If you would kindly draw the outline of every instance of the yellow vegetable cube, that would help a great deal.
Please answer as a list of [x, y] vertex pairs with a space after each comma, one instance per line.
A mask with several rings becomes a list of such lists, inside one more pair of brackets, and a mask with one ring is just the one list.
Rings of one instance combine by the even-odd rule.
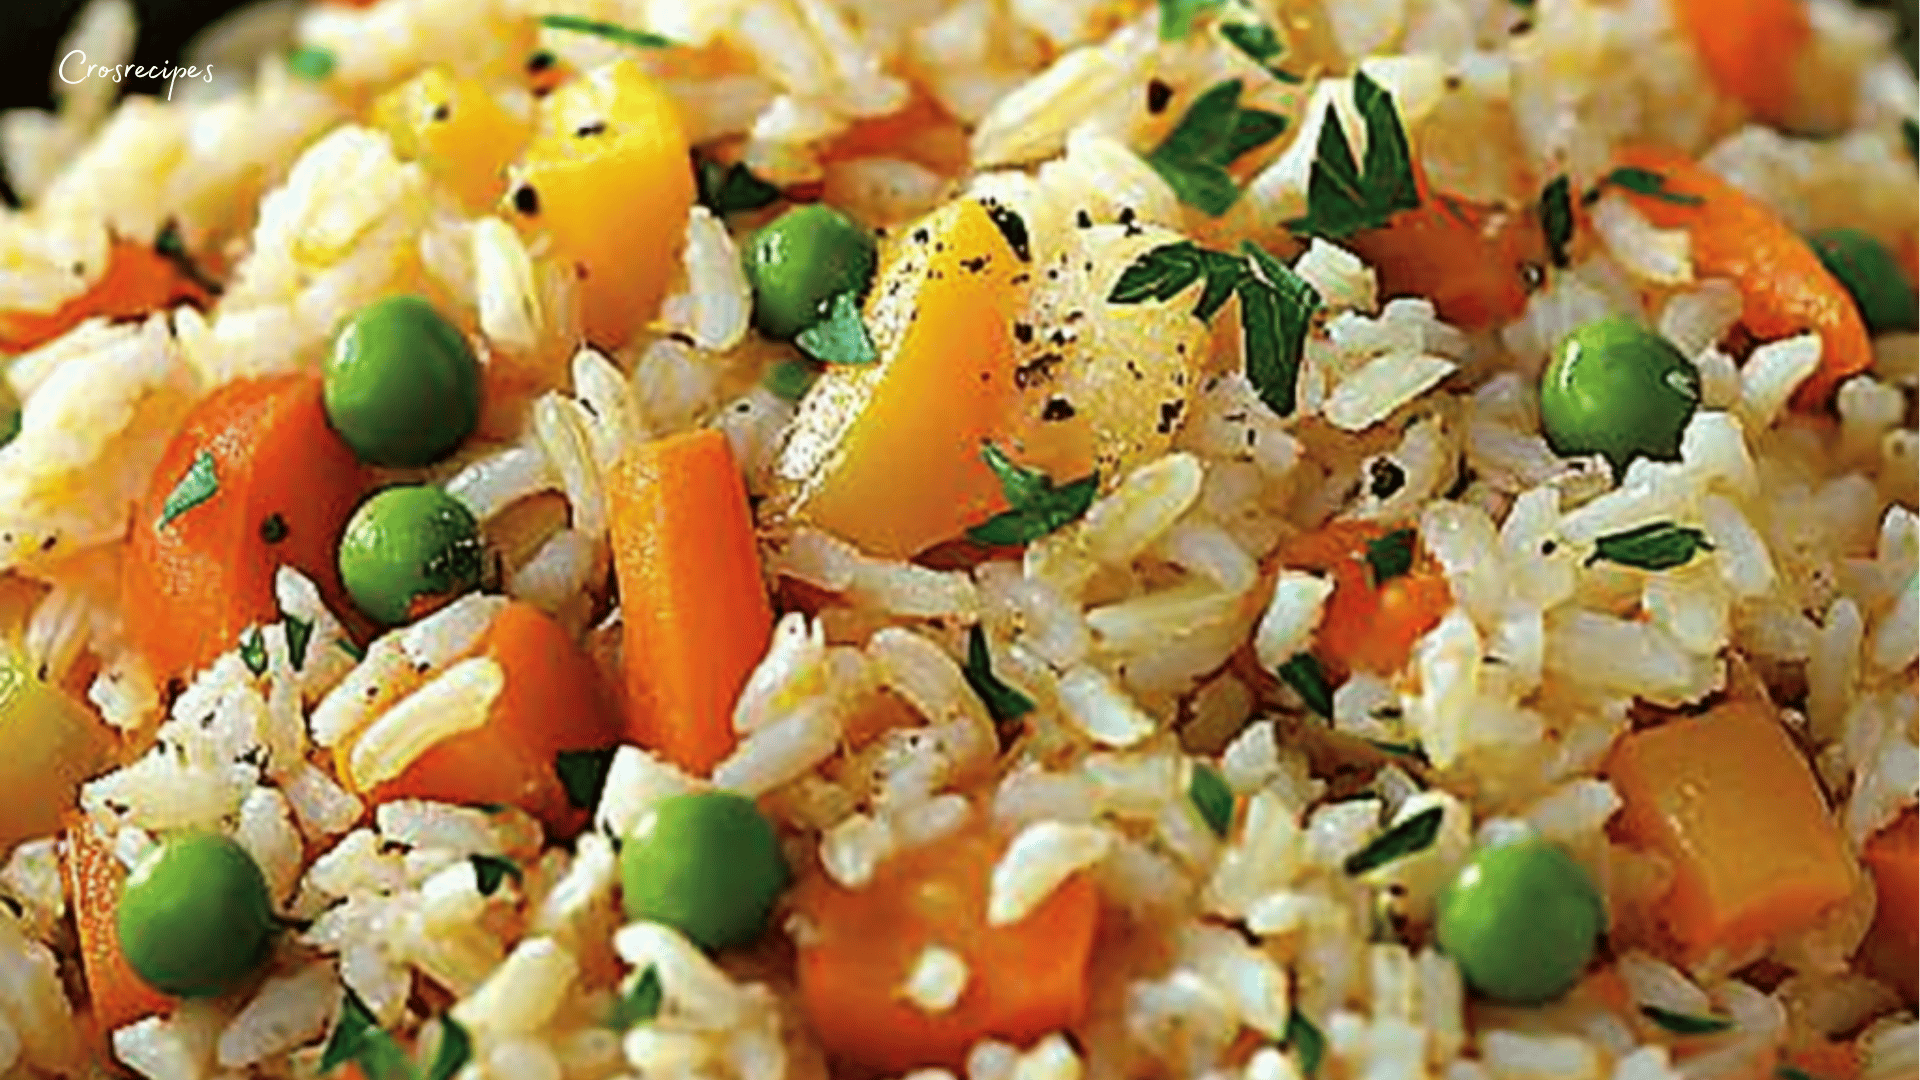
[[400, 159], [418, 161], [429, 174], [447, 186], [469, 210], [480, 211], [495, 205], [506, 187], [505, 167], [526, 143], [533, 128], [530, 120], [514, 116], [476, 80], [456, 76], [443, 67], [433, 67], [380, 97], [373, 106], [374, 125], [389, 136]]

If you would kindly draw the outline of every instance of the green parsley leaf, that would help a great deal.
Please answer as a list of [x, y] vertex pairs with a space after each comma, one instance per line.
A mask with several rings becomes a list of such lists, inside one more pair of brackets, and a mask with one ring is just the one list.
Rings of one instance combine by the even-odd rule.
[[1290, 1013], [1285, 1032], [1285, 1042], [1295, 1053], [1300, 1073], [1311, 1080], [1316, 1074], [1325, 1053], [1325, 1038], [1316, 1026], [1295, 1006]]
[[820, 373], [819, 366], [803, 358], [789, 358], [776, 363], [769, 368], [761, 380], [768, 391], [784, 401], [797, 402], [804, 396]]
[[418, 1075], [412, 1063], [393, 1036], [381, 1029], [372, 1013], [352, 990], [348, 990], [338, 1020], [325, 1048], [319, 1066], [319, 1073], [324, 1076], [351, 1062], [356, 1063], [367, 1080], [413, 1080]]
[[366, 653], [364, 649], [350, 639], [344, 638], [336, 638], [333, 645], [346, 654], [357, 663], [365, 659]]
[[1332, 718], [1332, 694], [1320, 663], [1311, 653], [1303, 652], [1292, 656], [1278, 668], [1277, 673], [1281, 679], [1299, 695], [1312, 712], [1326, 718]]
[[1587, 194], [1586, 202], [1596, 201], [1605, 187], [1612, 186], [1674, 204], [1694, 206], [1703, 204], [1705, 200], [1700, 196], [1671, 191], [1666, 188], [1666, 177], [1661, 173], [1637, 167], [1623, 166], [1614, 169], [1599, 181]]
[[1309, 174], [1307, 214], [1286, 223], [1290, 231], [1334, 240], [1386, 224], [1396, 212], [1418, 208], [1420, 202], [1407, 136], [1390, 93], [1360, 70], [1354, 78], [1354, 102], [1364, 121], [1368, 141], [1362, 174], [1336, 108], [1329, 102]]
[[1400, 528], [1368, 542], [1365, 557], [1371, 571], [1374, 583], [1377, 587], [1396, 577], [1406, 574], [1412, 567], [1416, 534], [1412, 528]]
[[1034, 703], [1027, 695], [1007, 684], [992, 672], [990, 652], [982, 626], [977, 623], [970, 628], [967, 659], [963, 669], [963, 675], [968, 685], [985, 705], [990, 715], [997, 725], [1004, 725], [1016, 721], [1034, 709]]
[[597, 806], [616, 748], [609, 747], [602, 749], [561, 751], [556, 755], [554, 769], [566, 792], [569, 802], [575, 809], [592, 810]]
[[655, 49], [670, 48], [675, 44], [672, 40], [654, 33], [624, 27], [614, 23], [570, 15], [551, 14], [540, 17], [539, 24], [546, 28], [592, 34], [618, 43], [641, 48]]
[[1301, 77], [1286, 71], [1278, 65], [1278, 58], [1284, 55], [1284, 47], [1272, 27], [1261, 21], [1224, 21], [1219, 24], [1219, 32], [1226, 41], [1280, 81], [1296, 84], [1302, 82]]
[[1814, 1076], [1806, 1071], [1790, 1065], [1781, 1065], [1776, 1067], [1773, 1076], [1779, 1080], [1818, 1080]]
[[1058, 487], [1044, 472], [1019, 466], [990, 442], [982, 448], [981, 457], [999, 480], [1003, 495], [1012, 508], [966, 530], [970, 540], [989, 546], [1013, 546], [1026, 544], [1052, 533], [1084, 515], [1098, 493], [1098, 473], [1091, 474]]
[[623, 1032], [640, 1023], [650, 1022], [656, 1018], [660, 1010], [663, 995], [656, 969], [651, 964], [637, 976], [632, 987], [617, 999], [607, 1023], [608, 1027]]
[[1694, 1036], [1720, 1033], [1733, 1029], [1733, 1020], [1717, 1016], [1699, 1016], [1675, 1012], [1651, 1005], [1642, 1005], [1639, 1010], [1643, 1016], [1667, 1032], [1684, 1036]]
[[1189, 36], [1195, 21], [1201, 14], [1219, 7], [1225, 0], [1159, 0], [1159, 36], [1161, 41], [1179, 41]]
[[1901, 125], [1903, 141], [1907, 152], [1910, 158], [1920, 159], [1920, 122], [1912, 118], [1903, 118]]
[[1262, 110], [1240, 108], [1239, 101], [1243, 86], [1240, 80], [1226, 80], [1208, 89], [1192, 105], [1159, 146], [1144, 159], [1170, 185], [1181, 200], [1216, 218], [1226, 213], [1240, 196], [1240, 187], [1226, 169], [1233, 161], [1277, 137], [1288, 126], [1286, 117]]
[[1574, 233], [1574, 220], [1571, 202], [1569, 177], [1564, 173], [1555, 177], [1542, 191], [1538, 204], [1538, 212], [1553, 266], [1564, 268], [1571, 264], [1567, 249]]
[[465, 1028], [449, 1015], [439, 1017], [440, 1033], [440, 1042], [433, 1061], [426, 1074], [425, 1080], [451, 1080], [471, 1060], [472, 1054], [471, 1038]]
[[263, 633], [260, 627], [255, 626], [241, 639], [238, 651], [241, 659], [250, 672], [256, 676], [263, 675], [269, 666], [269, 659]]
[[290, 664], [296, 672], [302, 670], [315, 625], [310, 621], [290, 615], [283, 615]]
[[1187, 793], [1202, 818], [1217, 836], [1225, 839], [1233, 820], [1235, 805], [1233, 792], [1219, 771], [1204, 763], [1195, 763], [1190, 780]]
[[295, 48], [287, 55], [286, 62], [289, 72], [295, 76], [304, 80], [314, 82], [324, 81], [334, 70], [337, 63], [332, 52], [323, 48], [303, 45]]
[[1436, 837], [1442, 821], [1443, 807], [1433, 806], [1394, 825], [1345, 860], [1343, 867], [1348, 875], [1358, 876], [1403, 857], [1420, 852], [1430, 846]]
[[475, 854], [468, 859], [475, 870], [478, 890], [482, 896], [492, 896], [498, 889], [506, 877], [511, 876], [517, 883], [523, 880], [521, 868], [511, 860], [493, 855]]
[[700, 202], [722, 218], [731, 213], [761, 209], [778, 200], [782, 194], [781, 189], [757, 176], [741, 161], [726, 166], [711, 160], [701, 160], [696, 174]]
[[1198, 280], [1206, 281], [1193, 313], [1199, 320], [1208, 321], [1235, 292], [1246, 272], [1242, 261], [1228, 254], [1200, 247], [1189, 240], [1153, 249], [1140, 256], [1124, 271], [1107, 297], [1109, 304], [1136, 304], [1147, 300], [1168, 301]]
[[1701, 530], [1663, 521], [1649, 524], [1599, 538], [1594, 551], [1586, 561], [1589, 566], [1604, 560], [1643, 570], [1660, 571], [1684, 565], [1700, 552], [1714, 549]]
[[270, 515], [262, 521], [259, 531], [260, 539], [268, 545], [276, 545], [285, 541], [289, 534], [289, 529], [283, 516], [277, 512]]
[[1309, 283], [1250, 240], [1242, 244], [1249, 271], [1239, 284], [1246, 376], [1262, 401], [1280, 417], [1290, 416], [1296, 405], [1298, 375], [1305, 343], [1321, 298]]
[[1380, 752], [1396, 756], [1412, 758], [1423, 763], [1430, 763], [1422, 746], [1418, 742], [1406, 743], [1367, 739], [1367, 743]]
[[163, 528], [185, 513], [211, 499], [219, 490], [215, 460], [209, 451], [201, 450], [194, 458], [189, 468], [164, 501], [157, 527]]
[[794, 342], [807, 354], [824, 363], [852, 365], [871, 364], [880, 359], [863, 320], [859, 299], [853, 291], [846, 291], [835, 296], [825, 317], [799, 333]]

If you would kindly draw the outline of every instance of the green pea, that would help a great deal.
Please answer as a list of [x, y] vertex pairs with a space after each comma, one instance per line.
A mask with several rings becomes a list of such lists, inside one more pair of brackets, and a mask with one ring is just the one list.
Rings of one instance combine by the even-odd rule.
[[165, 838], [145, 854], [129, 874], [115, 918], [120, 947], [138, 977], [165, 994], [182, 997], [212, 997], [236, 988], [267, 959], [278, 926], [266, 878], [251, 856], [235, 842], [217, 833], [191, 832]]
[[364, 613], [390, 626], [405, 622], [411, 617], [416, 600], [456, 595], [479, 585], [484, 563], [484, 550], [476, 520], [464, 505], [432, 485], [398, 485], [377, 491], [355, 510], [344, 531], [338, 553], [339, 572], [350, 597]]
[[1913, 331], [1920, 328], [1920, 298], [1890, 251], [1871, 236], [1859, 230], [1842, 228], [1818, 232], [1810, 238], [1813, 249], [1825, 267], [1851, 294], [1870, 333], [1875, 335], [1893, 331]]
[[869, 231], [831, 207], [818, 203], [792, 209], [755, 232], [744, 254], [746, 272], [753, 289], [755, 323], [764, 334], [779, 339], [790, 339], [817, 322], [834, 296], [850, 291], [863, 294], [873, 274], [877, 259], [875, 242]]
[[773, 904], [790, 879], [773, 827], [750, 799], [730, 792], [714, 791], [670, 797], [654, 807], [621, 849], [621, 878], [626, 916], [669, 924], [701, 946], [714, 949], [749, 943], [764, 933]]
[[1585, 325], [1568, 336], [1545, 371], [1540, 388], [1541, 422], [1547, 440], [1554, 450], [1562, 455], [1603, 454], [1620, 474], [1638, 455], [1659, 460], [1677, 460], [1683, 434], [1700, 401], [1700, 379], [1692, 363], [1665, 339], [1625, 316], [1612, 316]]
[[363, 461], [383, 467], [422, 467], [447, 457], [474, 430], [479, 417], [481, 370], [464, 336], [420, 296], [396, 295], [373, 302], [356, 313], [339, 332], [324, 372], [324, 404], [331, 425]]
[[1600, 894], [1588, 873], [1558, 846], [1534, 837], [1479, 850], [1438, 899], [1437, 937], [1441, 949], [1458, 964], [1467, 983], [1490, 999], [1511, 1004], [1538, 1004], [1560, 996], [1578, 981], [1595, 950], [1606, 920]]
[[18, 436], [22, 424], [23, 406], [9, 379], [6, 379], [4, 370], [0, 368], [0, 448], [10, 443]]

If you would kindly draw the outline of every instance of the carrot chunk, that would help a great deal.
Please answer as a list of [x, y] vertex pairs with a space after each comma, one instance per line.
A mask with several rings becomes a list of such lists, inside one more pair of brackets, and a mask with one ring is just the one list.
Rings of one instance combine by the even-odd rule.
[[60, 848], [62, 871], [75, 918], [94, 1027], [102, 1043], [111, 1030], [149, 1015], [170, 1011], [175, 1002], [139, 979], [121, 952], [116, 921], [119, 899], [126, 872], [107, 841], [89, 824], [82, 821], [67, 830]]
[[1282, 565], [1331, 575], [1335, 589], [1327, 600], [1314, 653], [1337, 682], [1354, 668], [1389, 675], [1405, 665], [1416, 641], [1440, 622], [1451, 604], [1451, 594], [1443, 573], [1413, 537], [1409, 541], [1413, 549], [1412, 562], [1406, 572], [1378, 582], [1367, 558], [1369, 546], [1387, 536], [1389, 531], [1374, 522], [1338, 521], [1285, 542], [1277, 555]]
[[1423, 169], [1414, 166], [1421, 206], [1398, 214], [1385, 226], [1355, 234], [1347, 243], [1378, 272], [1381, 297], [1411, 296], [1431, 299], [1441, 319], [1470, 330], [1510, 321], [1524, 312], [1531, 288], [1530, 275], [1539, 273], [1548, 260], [1544, 237], [1529, 211], [1511, 211], [1480, 205], [1431, 189]]
[[60, 337], [88, 318], [105, 317], [112, 319], [136, 318], [187, 301], [203, 307], [212, 299], [206, 289], [185, 272], [179, 263], [144, 244], [122, 240], [113, 242], [104, 274], [84, 292], [70, 299], [51, 312], [0, 311], [0, 354], [25, 352]]
[[1916, 1000], [1916, 983], [1920, 978], [1920, 819], [1911, 807], [1894, 823], [1871, 838], [1861, 856], [1874, 879], [1878, 901], [1875, 920], [1863, 948], [1868, 967], [1901, 989], [1910, 1005]]
[[1812, 35], [1805, 0], [1745, 0], [1731, 5], [1723, 0], [1673, 0], [1676, 20], [1695, 49], [1708, 76], [1721, 92], [1740, 101], [1757, 119], [1777, 127], [1786, 124], [1792, 104], [1797, 61]]

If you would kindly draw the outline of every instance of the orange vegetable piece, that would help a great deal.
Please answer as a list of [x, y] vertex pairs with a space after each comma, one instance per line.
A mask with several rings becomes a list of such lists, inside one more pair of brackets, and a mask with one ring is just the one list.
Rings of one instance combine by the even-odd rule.
[[85, 291], [50, 312], [0, 311], [0, 353], [22, 353], [60, 337], [88, 318], [101, 317], [112, 319], [136, 318], [186, 302], [203, 307], [212, 299], [204, 288], [184, 272], [179, 264], [148, 245], [118, 239], [112, 244], [104, 274]]
[[[345, 610], [335, 559], [336, 541], [365, 486], [366, 476], [352, 452], [327, 424], [317, 371], [228, 383], [198, 404], [166, 449], [134, 514], [123, 572], [123, 590], [128, 633], [160, 677], [186, 676], [232, 647], [248, 625], [269, 623], [278, 617], [272, 579], [280, 565], [291, 565], [315, 581], [337, 610]], [[203, 452], [212, 457], [217, 487], [210, 498], [160, 525], [167, 499]]]
[[1781, 127], [1788, 119], [1794, 92], [1797, 61], [1812, 35], [1805, 0], [1742, 0], [1731, 5], [1723, 0], [1673, 0], [1676, 21], [1692, 43], [1709, 78], [1721, 92], [1740, 101], [1755, 117], [1768, 124]]
[[1878, 902], [1875, 921], [1864, 944], [1864, 956], [1869, 968], [1901, 989], [1910, 1005], [1917, 999], [1916, 982], [1920, 980], [1920, 819], [1910, 807], [1895, 822], [1870, 839], [1861, 856], [1874, 878]]
[[1824, 1040], [1813, 1044], [1787, 1051], [1783, 1056], [1782, 1064], [1796, 1069], [1815, 1080], [1853, 1080], [1860, 1074], [1861, 1062], [1860, 1053], [1852, 1042]]
[[965, 130], [932, 97], [916, 86], [905, 106], [891, 114], [858, 121], [821, 147], [820, 160], [829, 163], [872, 157], [904, 158], [946, 175], [964, 174], [970, 163], [970, 151]]
[[78, 934], [83, 972], [91, 1002], [94, 1028], [103, 1044], [108, 1032], [146, 1016], [169, 1011], [176, 1002], [140, 980], [121, 953], [116, 922], [117, 908], [126, 872], [107, 841], [89, 823], [82, 821], [66, 830], [60, 849], [62, 871]]
[[602, 749], [620, 741], [620, 723], [602, 693], [597, 669], [559, 623], [529, 603], [513, 602], [500, 612], [484, 637], [479, 653], [501, 665], [505, 684], [484, 725], [435, 744], [396, 777], [372, 791], [375, 802], [414, 798], [469, 804], [515, 805], [541, 819], [555, 836], [570, 836], [586, 824], [589, 811], [572, 806], [555, 770], [555, 759], [562, 751]]
[[740, 690], [769, 645], [773, 617], [762, 575], [752, 519], [740, 471], [724, 434], [706, 429], [661, 439], [633, 450], [615, 466], [609, 484], [611, 539], [621, 600], [626, 691], [626, 736], [685, 768], [705, 775], [734, 748], [732, 711]]
[[[919, 1066], [961, 1067], [971, 1043], [986, 1036], [1022, 1043], [1077, 1022], [1085, 1013], [1088, 991], [1087, 967], [1098, 922], [1098, 892], [1084, 875], [1073, 876], [1021, 922], [989, 928], [986, 915], [990, 876], [1007, 842], [977, 823], [939, 842], [896, 854], [881, 864], [865, 888], [847, 890], [817, 872], [798, 885], [791, 900], [808, 929], [798, 945], [798, 976], [805, 1012], [827, 1052], [852, 1069], [897, 1075]], [[944, 947], [962, 957], [970, 977], [953, 1008], [931, 1014], [903, 999], [901, 988], [924, 948]]]
[[1624, 802], [1614, 826], [1623, 842], [1654, 850], [1672, 865], [1675, 881], [1665, 903], [1665, 925], [1690, 960], [1722, 947], [1733, 952], [1805, 925], [1852, 892], [1855, 871], [1811, 768], [1767, 705], [1730, 701], [1699, 717], [1681, 718], [1625, 736], [1615, 744], [1605, 771]]
[[402, 160], [416, 160], [432, 176], [444, 183], [471, 212], [492, 208], [506, 188], [505, 168], [531, 135], [531, 123], [508, 112], [479, 80], [457, 76], [443, 66], [434, 66], [380, 97], [373, 105], [372, 122], [391, 138], [396, 153]]
[[1347, 241], [1354, 251], [1377, 270], [1381, 297], [1411, 296], [1431, 298], [1441, 319], [1470, 330], [1505, 322], [1523, 314], [1530, 291], [1529, 277], [1549, 262], [1544, 237], [1530, 211], [1509, 211], [1477, 204], [1431, 189], [1423, 169], [1415, 164], [1415, 177], [1421, 199], [1420, 207], [1397, 214], [1387, 226], [1355, 234]]
[[1841, 381], [1872, 366], [1871, 342], [1854, 301], [1844, 286], [1828, 272], [1805, 241], [1766, 206], [1680, 153], [1658, 148], [1637, 147], [1621, 150], [1616, 164], [1661, 173], [1668, 191], [1702, 199], [1698, 206], [1622, 191], [1640, 213], [1661, 229], [1685, 229], [1690, 237], [1695, 276], [1731, 278], [1743, 297], [1742, 326], [1762, 343], [1815, 330], [1823, 345], [1819, 367], [1797, 390], [1792, 405], [1802, 411], [1823, 408]]
[[1414, 561], [1409, 571], [1377, 586], [1366, 558], [1369, 543], [1389, 534], [1387, 529], [1373, 522], [1337, 521], [1285, 542], [1277, 555], [1281, 565], [1333, 575], [1334, 590], [1327, 600], [1314, 651], [1331, 678], [1338, 682], [1354, 667], [1383, 675], [1398, 671], [1408, 661], [1414, 642], [1440, 622], [1451, 604], [1451, 594], [1443, 573], [1415, 540]]

